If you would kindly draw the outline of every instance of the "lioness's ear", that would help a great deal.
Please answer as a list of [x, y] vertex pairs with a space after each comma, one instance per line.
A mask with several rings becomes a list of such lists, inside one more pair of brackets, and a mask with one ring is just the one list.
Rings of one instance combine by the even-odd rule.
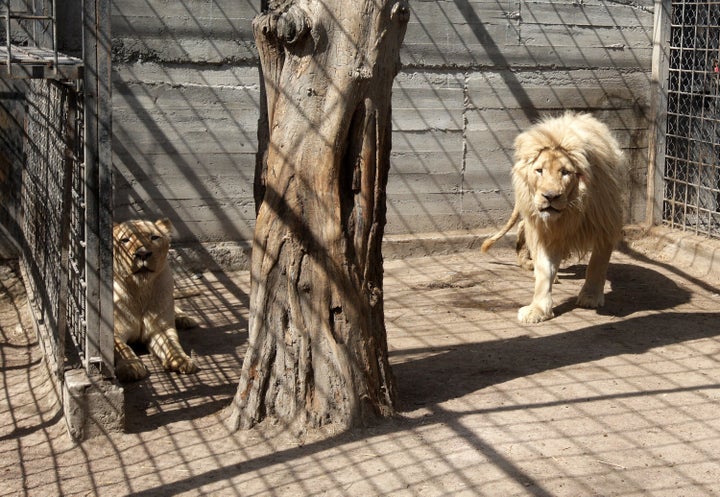
[[169, 236], [170, 235], [173, 228], [171, 221], [167, 218], [163, 218], [156, 221], [155, 224], [158, 229], [165, 234]]

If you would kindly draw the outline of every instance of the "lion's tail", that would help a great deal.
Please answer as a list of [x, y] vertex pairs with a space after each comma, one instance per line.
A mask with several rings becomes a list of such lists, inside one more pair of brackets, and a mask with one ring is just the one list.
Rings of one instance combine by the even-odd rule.
[[503, 228], [498, 232], [484, 241], [481, 247], [481, 252], [485, 253], [517, 223], [520, 217], [520, 213], [516, 206], [515, 206], [511, 215], [509, 219]]

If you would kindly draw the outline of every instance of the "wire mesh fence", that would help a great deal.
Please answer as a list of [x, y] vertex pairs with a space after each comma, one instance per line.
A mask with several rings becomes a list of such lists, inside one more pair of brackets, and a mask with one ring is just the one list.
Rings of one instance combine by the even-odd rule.
[[27, 158], [23, 172], [21, 201], [23, 237], [25, 241], [22, 259], [37, 319], [44, 325], [43, 329], [49, 336], [44, 339], [46, 356], [51, 356], [59, 377], [67, 367], [77, 366], [77, 356], [81, 354], [86, 332], [84, 313], [83, 272], [68, 272], [68, 265], [83, 268], [82, 251], [70, 250], [74, 235], [70, 233], [82, 228], [84, 220], [82, 196], [75, 193], [82, 178], [82, 156], [77, 154], [77, 146], [73, 146], [82, 126], [82, 112], [78, 112], [80, 98], [72, 86], [47, 80], [34, 80], [29, 83], [27, 98], [26, 132], [28, 137], [26, 150]]
[[672, 1], [668, 94], [668, 101], [663, 216], [664, 222], [670, 226], [709, 236], [720, 238], [720, 2], [678, 2]]

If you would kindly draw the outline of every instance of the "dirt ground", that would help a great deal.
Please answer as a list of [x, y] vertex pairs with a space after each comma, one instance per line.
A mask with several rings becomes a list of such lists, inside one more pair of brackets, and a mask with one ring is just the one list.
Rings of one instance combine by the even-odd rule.
[[151, 377], [126, 387], [127, 433], [111, 433], [75, 445], [69, 438], [28, 317], [24, 291], [10, 263], [0, 266], [0, 386], [0, 486], [2, 495], [19, 496], [196, 496], [317, 495], [340, 496], [649, 496], [688, 497], [720, 495], [720, 281], [718, 277], [720, 243], [687, 243], [681, 251], [662, 234], [634, 239], [613, 257], [602, 312], [574, 308], [573, 299], [582, 282], [583, 264], [565, 266], [555, 287], [556, 319], [529, 327], [516, 323], [517, 307], [530, 302], [533, 276], [514, 265], [514, 254], [506, 245], [486, 255], [474, 250], [385, 261], [385, 302], [389, 347], [401, 400], [397, 418], [349, 433], [309, 433], [301, 441], [270, 422], [246, 432], [231, 433], [226, 427], [227, 406], [235, 392], [247, 337], [248, 273], [206, 274], [181, 280], [182, 304], [204, 320], [201, 328], [184, 332], [182, 338], [203, 369], [194, 376], [167, 375], [146, 355]]

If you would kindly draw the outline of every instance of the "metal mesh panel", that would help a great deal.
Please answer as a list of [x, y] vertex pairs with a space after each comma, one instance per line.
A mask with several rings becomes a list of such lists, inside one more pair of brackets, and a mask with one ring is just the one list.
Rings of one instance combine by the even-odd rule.
[[669, 68], [664, 201], [663, 206], [663, 219], [668, 225], [715, 237], [720, 236], [720, 2], [672, 2]]
[[23, 236], [25, 241], [22, 258], [38, 320], [45, 325], [42, 329], [50, 336], [44, 337], [45, 353], [50, 355], [60, 374], [70, 358], [77, 357], [76, 353], [66, 354], [66, 341], [67, 331], [71, 331], [76, 337], [86, 332], [79, 327], [67, 328], [67, 249], [69, 218], [68, 187], [73, 176], [74, 155], [68, 145], [73, 142], [77, 121], [77, 94], [69, 86], [43, 80], [37, 80], [28, 83], [26, 129], [27, 133], [26, 164], [23, 170], [21, 199]]

